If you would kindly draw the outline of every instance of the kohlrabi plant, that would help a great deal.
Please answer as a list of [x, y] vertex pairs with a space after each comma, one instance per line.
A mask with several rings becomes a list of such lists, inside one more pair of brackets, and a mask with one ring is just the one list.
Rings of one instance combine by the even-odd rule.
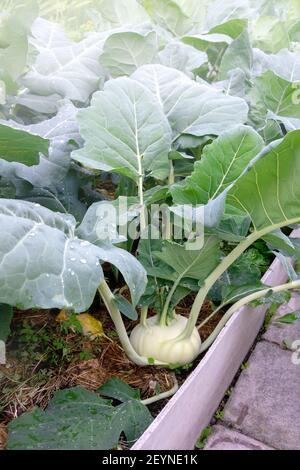
[[[277, 302], [282, 292], [300, 287], [297, 272], [286, 257], [299, 259], [299, 242], [287, 235], [300, 221], [300, 99], [298, 83], [300, 79], [299, 23], [293, 0], [287, 1], [285, 10], [276, 1], [273, 6], [259, 0], [243, 1], [127, 0], [77, 1], [73, 9], [63, 1], [59, 12], [46, 0], [28, 2], [3, 0], [0, 4], [0, 302], [3, 312], [13, 305], [23, 310], [56, 308], [78, 313], [86, 311], [99, 293], [111, 317], [123, 347], [130, 359], [140, 365], [182, 365], [191, 362], [213, 342], [220, 330], [238, 307], [250, 302]], [[290, 278], [289, 283], [271, 288], [261, 283], [261, 273], [275, 254], [284, 263]], [[205, 341], [201, 342], [201, 328], [213, 315], [227, 308], [220, 323]], [[199, 325], [197, 319], [206, 298], [211, 298], [217, 308]], [[178, 314], [178, 305], [185, 297], [190, 306], [189, 317]], [[129, 334], [122, 317], [135, 321], [140, 321]], [[277, 33], [276, 24], [288, 32], [282, 39]], [[103, 267], [104, 262], [110, 264], [109, 275]]]

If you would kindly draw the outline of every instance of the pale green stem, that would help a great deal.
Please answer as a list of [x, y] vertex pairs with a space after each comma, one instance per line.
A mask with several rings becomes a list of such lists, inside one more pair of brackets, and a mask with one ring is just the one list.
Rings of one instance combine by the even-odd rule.
[[162, 313], [160, 317], [160, 326], [166, 326], [167, 324], [167, 319], [170, 303], [175, 292], [177, 287], [178, 287], [179, 283], [181, 280], [181, 278], [178, 278], [170, 290], [166, 300], [164, 306]]
[[[173, 235], [173, 227], [171, 221], [171, 217], [169, 214], [169, 218], [167, 215], [166, 220], [165, 238], [168, 240], [171, 240]], [[168, 186], [170, 187], [174, 184], [175, 180], [175, 176], [173, 163], [171, 159], [169, 162], [169, 169]]]
[[184, 331], [178, 338], [178, 340], [190, 337], [196, 325], [200, 311], [209, 291], [222, 274], [240, 257], [242, 253], [256, 241], [270, 232], [288, 225], [291, 225], [299, 222], [299, 217], [293, 219], [287, 220], [283, 223], [275, 224], [271, 227], [269, 226], [259, 231], [256, 231], [249, 235], [246, 239], [239, 243], [235, 248], [218, 266], [207, 278], [203, 286], [199, 291], [194, 301], [188, 322]]
[[148, 306], [143, 306], [141, 309], [140, 320], [140, 324], [144, 326], [145, 327], [147, 327], [147, 318], [148, 310]]
[[144, 202], [143, 185], [144, 177], [142, 171], [142, 167], [140, 158], [138, 158], [139, 171], [138, 186], [138, 193], [139, 201], [141, 209], [140, 216], [140, 232], [142, 233], [146, 230], [146, 226], [145, 209]]
[[173, 395], [178, 391], [179, 387], [176, 377], [173, 374], [173, 379], [174, 383], [173, 387], [169, 390], [147, 399], [141, 400], [141, 404], [142, 403], [145, 405], [149, 405], [161, 400], [168, 398]]
[[255, 300], [256, 300], [265, 296], [270, 292], [277, 293], [287, 290], [295, 289], [300, 288], [300, 280], [296, 280], [279, 286], [274, 287], [270, 287], [251, 294], [236, 302], [233, 306], [229, 308], [225, 315], [224, 315], [215, 329], [207, 339], [203, 342], [200, 353], [206, 351], [214, 341], [224, 326], [234, 313], [244, 306]]
[[[146, 366], [150, 365], [148, 359], [145, 357], [139, 356], [134, 349], [129, 339], [122, 317], [114, 301], [114, 296], [110, 289], [105, 280], [103, 280], [100, 284], [98, 289], [100, 294], [109, 313], [114, 324], [122, 346], [125, 352], [129, 358], [131, 360], [136, 364], [142, 366]], [[154, 365], [165, 365], [167, 364], [155, 361]]]

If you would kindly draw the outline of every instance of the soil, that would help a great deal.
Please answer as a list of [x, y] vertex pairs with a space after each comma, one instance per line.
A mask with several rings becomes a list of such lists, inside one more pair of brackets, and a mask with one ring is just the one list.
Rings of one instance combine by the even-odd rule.
[[[45, 409], [56, 391], [63, 388], [67, 388], [79, 385], [91, 390], [96, 390], [111, 377], [117, 377], [134, 387], [140, 389], [142, 398], [147, 398], [156, 394], [158, 389], [162, 392], [170, 389], [173, 385], [173, 372], [181, 385], [200, 359], [190, 366], [173, 371], [166, 369], [149, 366], [143, 368], [135, 365], [128, 359], [120, 345], [112, 323], [105, 309], [96, 301], [89, 312], [101, 322], [106, 336], [99, 337], [93, 340], [71, 329], [62, 329], [62, 325], [55, 320], [59, 311], [55, 310], [37, 311], [28, 311], [24, 312], [15, 310], [12, 327], [12, 335], [8, 343], [7, 362], [6, 366], [0, 366], [0, 450], [5, 449], [8, 423], [24, 412], [32, 410], [35, 405]], [[187, 316], [194, 298], [191, 294], [179, 304], [176, 312]], [[221, 313], [207, 323], [201, 331], [201, 336], [204, 340], [215, 327], [221, 317]], [[199, 318], [200, 322], [208, 316], [212, 310], [211, 302], [206, 302], [203, 307]], [[165, 400], [156, 403], [149, 408], [151, 412], [155, 417], [166, 404]], [[134, 323], [128, 322], [127, 327], [131, 329]]]

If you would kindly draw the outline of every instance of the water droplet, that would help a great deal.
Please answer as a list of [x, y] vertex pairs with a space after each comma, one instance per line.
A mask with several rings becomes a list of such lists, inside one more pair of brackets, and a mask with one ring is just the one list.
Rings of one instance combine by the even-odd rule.
[[70, 261], [74, 261], [73, 262], [77, 260], [75, 259], [77, 258], [74, 257], [70, 258]]
[[41, 205], [37, 203], [35, 203], [34, 206], [37, 207], [41, 207]]
[[90, 244], [90, 242], [86, 241], [82, 241], [81, 243], [80, 241], [80, 246], [84, 247], [85, 246], [89, 246]]
[[86, 264], [87, 262], [87, 260], [83, 258], [81, 260], [80, 258], [80, 262], [83, 264]]
[[31, 232], [29, 235], [29, 237], [35, 237], [36, 235], [36, 233], [35, 232]]

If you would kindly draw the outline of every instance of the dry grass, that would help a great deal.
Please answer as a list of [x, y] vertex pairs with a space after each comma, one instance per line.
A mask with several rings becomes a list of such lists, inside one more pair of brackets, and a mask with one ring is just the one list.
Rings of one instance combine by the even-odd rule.
[[6, 445], [7, 435], [7, 429], [5, 425], [0, 423], [0, 451], [5, 449]]

